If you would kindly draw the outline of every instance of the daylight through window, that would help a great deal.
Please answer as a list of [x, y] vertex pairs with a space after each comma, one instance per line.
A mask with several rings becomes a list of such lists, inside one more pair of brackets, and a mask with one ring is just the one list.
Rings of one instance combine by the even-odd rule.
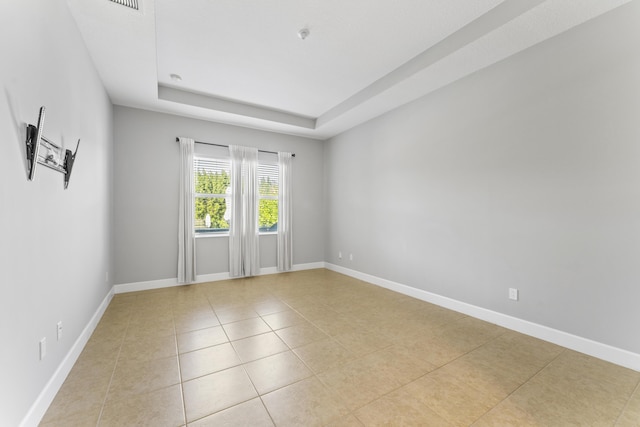
[[[216, 234], [228, 234], [232, 207], [230, 171], [231, 165], [229, 159], [217, 159], [201, 157], [194, 157], [194, 181], [195, 186], [194, 203], [194, 227], [197, 235]], [[258, 164], [259, 209], [258, 226], [260, 233], [276, 232], [278, 217], [278, 167], [276, 163], [265, 163]]]

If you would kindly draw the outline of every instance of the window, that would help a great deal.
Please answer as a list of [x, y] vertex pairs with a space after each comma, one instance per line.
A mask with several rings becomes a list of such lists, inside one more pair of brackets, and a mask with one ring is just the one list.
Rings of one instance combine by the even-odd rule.
[[194, 168], [195, 191], [194, 200], [194, 227], [196, 233], [226, 233], [229, 229], [229, 225], [231, 202], [230, 194], [231, 190], [230, 183], [230, 161], [199, 157], [194, 157]]
[[[226, 159], [218, 159], [202, 157], [194, 157], [194, 186], [195, 190], [194, 201], [194, 227], [197, 235], [223, 234], [228, 233], [232, 206], [231, 200], [230, 169], [230, 161]], [[260, 162], [258, 168], [259, 206], [258, 225], [260, 233], [276, 232], [278, 219], [278, 165], [274, 163]]]
[[258, 168], [259, 205], [259, 211], [258, 226], [260, 232], [276, 232], [278, 223], [278, 164], [259, 163]]

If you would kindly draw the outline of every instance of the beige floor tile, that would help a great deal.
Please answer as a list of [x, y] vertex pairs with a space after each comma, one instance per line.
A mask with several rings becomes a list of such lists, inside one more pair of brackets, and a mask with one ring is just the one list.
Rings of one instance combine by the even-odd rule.
[[514, 360], [522, 361], [525, 360], [529, 364], [543, 367], [560, 355], [565, 349], [557, 345], [513, 331], [509, 331], [490, 342], [486, 345], [479, 348], [478, 350], [486, 352], [488, 357], [494, 357], [502, 363], [512, 364]]
[[189, 318], [208, 317], [214, 313], [213, 309], [206, 298], [206, 294], [202, 292], [199, 292], [191, 297], [185, 298], [176, 298], [172, 303], [172, 312], [174, 318]]
[[579, 425], [613, 425], [615, 419], [609, 418], [608, 423], [601, 417], [594, 417], [594, 411], [589, 408], [589, 404], [602, 404], [602, 402], [593, 402], [581, 401], [572, 396], [558, 391], [547, 385], [527, 383], [515, 392], [493, 410], [481, 419], [483, 425], [496, 420], [519, 418], [531, 425], [552, 426]]
[[339, 395], [345, 405], [351, 410], [357, 409], [400, 387], [403, 383], [392, 376], [390, 367], [386, 367], [384, 361], [374, 357], [368, 357], [357, 359], [345, 365], [324, 372], [317, 375], [318, 379], [334, 393]]
[[446, 427], [452, 425], [422, 403], [416, 396], [412, 395], [403, 388], [382, 397], [359, 409], [355, 413], [359, 421], [366, 426], [403, 426]]
[[300, 315], [292, 310], [287, 310], [267, 315], [266, 315], [261, 318], [274, 330], [280, 329], [298, 324], [303, 322], [306, 320]]
[[269, 332], [269, 333], [258, 335], [233, 342], [233, 346], [243, 363], [249, 362], [289, 350], [289, 347], [273, 332]]
[[120, 349], [123, 343], [124, 334], [118, 336], [98, 337], [92, 336], [91, 338], [87, 343], [82, 352], [80, 357], [83, 357], [91, 359], [95, 358], [112, 359], [114, 363], [120, 352]]
[[361, 427], [364, 425], [353, 415], [349, 415], [347, 416], [333, 421], [325, 425], [325, 427]]
[[86, 411], [78, 412], [69, 414], [65, 417], [48, 422], [43, 421], [39, 425], [39, 427], [58, 427], [62, 426], [67, 427], [77, 427], [96, 426], [101, 412], [102, 405], [96, 405], [93, 409]]
[[578, 425], [613, 425], [621, 414], [640, 378], [640, 373], [624, 368], [584, 355], [567, 350], [544, 369], [510, 396], [509, 402], [534, 418]]
[[348, 414], [349, 410], [338, 401], [336, 396], [332, 396], [326, 387], [315, 378], [311, 377], [262, 396], [263, 401], [277, 426], [322, 426], [332, 421], [342, 418]]
[[237, 306], [228, 308], [215, 310], [216, 315], [222, 324], [237, 322], [243, 320], [259, 317], [258, 313], [254, 310], [252, 306]]
[[398, 353], [401, 354], [410, 359], [413, 364], [417, 367], [425, 374], [433, 371], [438, 368], [436, 365], [430, 362], [426, 359], [422, 353], [418, 353], [413, 351], [408, 347], [403, 345], [393, 345], [389, 348]]
[[271, 331], [270, 327], [260, 318], [252, 318], [232, 323], [224, 324], [223, 327], [230, 340], [233, 341], [265, 333]]
[[183, 383], [184, 399], [188, 422], [194, 421], [222, 410], [252, 399], [258, 396], [255, 389], [243, 368], [238, 366], [233, 368], [188, 381]]
[[326, 339], [321, 341], [317, 341], [294, 349], [294, 351], [303, 361], [307, 366], [317, 374], [332, 368], [344, 365], [355, 358], [355, 355], [346, 349], [336, 341], [331, 339]]
[[430, 304], [428, 304], [417, 310], [410, 313], [409, 317], [414, 324], [424, 325], [431, 328], [452, 323], [467, 317], [465, 314], [450, 310]]
[[182, 380], [185, 381], [230, 368], [242, 364], [234, 349], [230, 343], [226, 343], [215, 346], [180, 354], [180, 369], [182, 376]]
[[110, 338], [123, 338], [129, 325], [129, 321], [128, 316], [120, 318], [115, 316], [110, 316], [114, 319], [107, 319], [103, 316], [100, 322], [93, 331], [91, 338], [107, 339]]
[[100, 418], [99, 427], [111, 426], [118, 427], [126, 425], [155, 426], [183, 426], [185, 421], [182, 396], [179, 384], [168, 388], [157, 390], [146, 394], [133, 396], [117, 400], [107, 400]]
[[290, 306], [279, 300], [271, 298], [268, 298], [253, 305], [253, 309], [261, 316], [265, 316], [286, 311], [291, 310]]
[[421, 363], [414, 358], [407, 356], [404, 349], [392, 346], [369, 354], [359, 359], [362, 364], [370, 370], [376, 376], [389, 378], [389, 382], [393, 382], [398, 385], [404, 385], [426, 374], [432, 370], [432, 365]]
[[[208, 294], [207, 297], [212, 307], [217, 315], [222, 311], [229, 309], [235, 309], [244, 306], [250, 306], [255, 301], [249, 300], [241, 295], [235, 293], [235, 290], [232, 289], [224, 293], [217, 292]], [[257, 316], [257, 313], [250, 316]]]
[[524, 373], [528, 372], [528, 375], [522, 375], [521, 372], [515, 372], [503, 366], [498, 363], [491, 365], [484, 364], [480, 362], [470, 353], [440, 368], [434, 376], [441, 378], [448, 377], [475, 389], [494, 399], [497, 402], [504, 399], [538, 371], [523, 368]]
[[[66, 381], [71, 381], [75, 378], [82, 379], [82, 378], [105, 379], [103, 380], [110, 379], [115, 368], [118, 357], [119, 349], [112, 353], [104, 352], [104, 348], [99, 348], [92, 352], [83, 351], [76, 361], [72, 370], [67, 377]], [[84, 350], [88, 350], [86, 346]]]
[[83, 416], [87, 414], [99, 413], [106, 396], [110, 380], [110, 377], [89, 375], [78, 375], [72, 371], [72, 372], [61, 387], [42, 420], [43, 422], [52, 423], [60, 422], [60, 420], [76, 415]]
[[312, 321], [319, 319], [329, 318], [338, 314], [327, 306], [318, 303], [310, 302], [308, 298], [304, 299], [300, 299], [291, 303], [293, 309], [301, 315], [307, 320]]
[[153, 317], [137, 319], [132, 319], [129, 324], [125, 337], [125, 341], [135, 341], [151, 337], [155, 337], [170, 336], [175, 334], [175, 330], [173, 318], [170, 316], [167, 318], [157, 318]]
[[567, 350], [546, 367], [541, 374], [552, 376], [557, 385], [560, 380], [562, 381], [561, 385], [569, 387], [563, 382], [571, 382], [579, 386], [583, 385], [589, 387], [598, 385], [597, 389], [613, 396], [623, 396], [626, 400], [631, 394], [640, 380], [640, 372], [635, 371], [573, 351]]
[[490, 371], [500, 370], [495, 375], [502, 376], [508, 376], [520, 384], [529, 379], [560, 355], [564, 350], [558, 346], [514, 333], [507, 333], [472, 351], [460, 358], [464, 360], [471, 361], [475, 364], [481, 365], [483, 370]]
[[305, 322], [283, 329], [277, 330], [276, 333], [290, 348], [295, 348], [314, 342], [328, 339], [327, 335], [319, 329], [307, 322]]
[[131, 310], [130, 322], [137, 323], [147, 320], [155, 319], [159, 321], [170, 320], [173, 318], [171, 303], [161, 302], [157, 304], [153, 302], [149, 302], [144, 304], [138, 303], [134, 304]]
[[184, 333], [177, 335], [177, 340], [179, 352], [183, 353], [208, 347], [224, 343], [229, 341], [222, 327], [223, 326], [215, 326], [210, 328], [202, 329]]
[[217, 427], [221, 426], [246, 427], [273, 427], [274, 425], [267, 411], [259, 398], [256, 398], [216, 413], [196, 421], [189, 423], [189, 427]]
[[616, 426], [623, 427], [640, 426], [640, 385], [639, 383], [632, 396], [631, 396], [617, 421]]
[[424, 332], [415, 335], [409, 339], [403, 340], [401, 346], [407, 349], [411, 354], [420, 355], [421, 359], [437, 367], [442, 366], [456, 359], [477, 347], [466, 348], [458, 343], [458, 341], [455, 336], [437, 335], [435, 331]]
[[[80, 426], [89, 425], [95, 425], [101, 412], [104, 401], [104, 395], [100, 397], [97, 401], [91, 397], [83, 396], [71, 397], [65, 394], [58, 394], [51, 404], [40, 423], [41, 426], [57, 426], [76, 425]], [[82, 424], [87, 420], [91, 420], [94, 424]]]
[[390, 346], [394, 343], [384, 335], [369, 332], [353, 331], [334, 335], [334, 339], [352, 353], [358, 356], [364, 355]]
[[482, 392], [471, 387], [449, 376], [439, 374], [435, 371], [407, 385], [404, 389], [407, 393], [418, 398], [420, 402], [451, 424], [457, 426], [468, 426], [478, 419], [499, 402], [494, 397], [486, 395]]
[[290, 351], [287, 352], [281, 353], [251, 362], [244, 365], [246, 370], [257, 390], [261, 395], [293, 383], [308, 377], [313, 374], [296, 355]]
[[476, 427], [516, 426], [529, 427], [563, 427], [567, 425], [565, 420], [559, 418], [549, 417], [544, 413], [529, 413], [518, 405], [511, 399], [506, 399], [484, 415], [471, 426]]
[[469, 317], [465, 317], [456, 321], [439, 326], [433, 329], [435, 337], [441, 341], [454, 348], [458, 349], [464, 353], [468, 352], [506, 333], [506, 329], [493, 324]]
[[163, 337], [150, 337], [134, 341], [125, 341], [122, 345], [119, 357], [125, 359], [139, 360], [139, 361], [165, 358], [177, 355], [177, 348], [175, 336], [165, 336]]
[[352, 319], [343, 313], [337, 313], [331, 316], [314, 319], [312, 323], [318, 328], [328, 335], [334, 337], [341, 334], [351, 333], [356, 334], [364, 331], [352, 322]]
[[146, 361], [128, 360], [124, 359], [118, 362], [109, 387], [108, 398], [117, 400], [131, 396], [145, 393], [180, 383], [180, 375], [178, 365], [178, 359], [175, 357]]
[[200, 312], [195, 314], [188, 314], [177, 316], [174, 319], [176, 333], [182, 333], [219, 326], [220, 322], [212, 310], [211, 312], [204, 313]]

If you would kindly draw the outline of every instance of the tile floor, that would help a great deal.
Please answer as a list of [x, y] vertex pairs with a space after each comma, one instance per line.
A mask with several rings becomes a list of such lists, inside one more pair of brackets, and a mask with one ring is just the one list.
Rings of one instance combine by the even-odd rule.
[[378, 425], [473, 426], [636, 426], [640, 425], [640, 373], [624, 368], [323, 269], [116, 295], [40, 425], [44, 426], [363, 426]]

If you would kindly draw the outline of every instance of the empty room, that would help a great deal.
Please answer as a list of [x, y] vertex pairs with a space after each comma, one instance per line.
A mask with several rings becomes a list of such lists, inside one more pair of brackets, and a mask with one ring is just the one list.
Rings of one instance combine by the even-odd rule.
[[0, 426], [618, 426], [640, 426], [640, 3], [636, 0], [343, 0], [5, 0], [0, 3], [0, 132], [3, 150], [0, 202]]

